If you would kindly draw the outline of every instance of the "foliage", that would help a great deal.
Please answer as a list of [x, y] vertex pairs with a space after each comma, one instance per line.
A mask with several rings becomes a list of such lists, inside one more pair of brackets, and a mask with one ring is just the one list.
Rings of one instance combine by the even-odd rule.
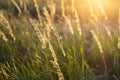
[[[82, 23], [81, 19], [78, 14], [77, 10], [74, 6], [69, 15], [65, 10], [66, 9], [64, 5], [60, 5], [56, 7], [57, 1], [52, 0], [51, 2], [47, 1], [38, 0], [28, 1], [20, 0], [23, 1], [23, 5], [15, 0], [11, 0], [12, 2], [8, 1], [9, 4], [5, 4], [5, 5], [1, 7], [0, 15], [0, 79], [3, 80], [56, 80], [60, 79], [61, 80], [104, 80], [102, 79], [108, 80], [112, 80], [116, 79], [116, 80], [120, 78], [120, 50], [118, 46], [119, 43], [118, 38], [120, 37], [119, 34], [118, 24], [113, 27], [109, 24], [105, 24], [98, 20], [97, 21], [91, 16], [87, 24], [87, 26]], [[43, 5], [38, 7], [38, 3]], [[25, 5], [29, 6], [27, 5], [32, 6], [26, 8]], [[10, 5], [10, 8], [5, 7]], [[4, 3], [0, 1], [1, 5]], [[11, 12], [12, 9], [16, 11]], [[109, 16], [104, 15], [108, 18]], [[33, 12], [35, 13], [30, 13]]]

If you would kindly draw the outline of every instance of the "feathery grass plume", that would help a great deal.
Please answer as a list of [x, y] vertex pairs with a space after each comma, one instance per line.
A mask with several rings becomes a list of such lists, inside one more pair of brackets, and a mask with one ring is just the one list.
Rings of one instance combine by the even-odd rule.
[[76, 8], [75, 11], [75, 21], [77, 26], [77, 30], [78, 30], [80, 36], [82, 36], [82, 31], [80, 27], [82, 27], [80, 25], [80, 21]]
[[105, 58], [103, 53], [103, 49], [101, 44], [97, 36], [93, 30], [90, 30], [91, 34], [92, 32], [93, 37], [95, 40], [98, 46], [100, 53], [102, 53], [102, 57], [105, 70], [105, 80], [107, 80], [107, 67]]
[[15, 0], [11, 0], [11, 1], [15, 6], [18, 10], [20, 16], [22, 13], [22, 12], [19, 6]]
[[4, 25], [7, 30], [9, 31], [9, 33], [15, 42], [15, 35], [14, 37], [13, 32], [9, 22], [8, 21], [5, 17], [3, 13], [1, 11], [0, 14], [0, 23]]
[[39, 26], [38, 22], [30, 18], [29, 20], [33, 27], [35, 31], [35, 32], [37, 35], [39, 39], [42, 44], [42, 49], [45, 49], [46, 47], [46, 43], [47, 43], [44, 37], [40, 31], [38, 27]]
[[0, 70], [1, 68], [1, 73], [6, 77], [4, 78], [9, 79], [11, 77], [7, 72], [9, 71], [6, 70], [6, 66], [4, 65], [2, 66], [1, 66]]
[[110, 40], [112, 40], [112, 36], [110, 31], [106, 25], [102, 26], [104, 27], [106, 31], [108, 36], [109, 36]]
[[48, 41], [50, 40], [46, 38], [48, 37], [44, 36], [45, 40], [48, 42], [50, 51], [51, 51], [53, 59], [55, 60], [53, 61], [52, 62], [53, 66], [56, 68], [59, 79], [60, 80], [64, 80], [64, 77], [59, 65], [56, 54], [50, 41]]
[[54, 61], [50, 60], [52, 61], [50, 61], [57, 70], [57, 75], [58, 73], [59, 80], [64, 80], [64, 77], [60, 69], [59, 64]]
[[27, 1], [25, 0], [19, 0], [20, 6], [20, 7], [24, 9], [24, 12], [27, 12]]
[[71, 34], [73, 35], [74, 33], [73, 29], [70, 18], [69, 18], [66, 16], [64, 16], [66, 22], [69, 28]]
[[64, 80], [64, 77], [62, 72], [61, 71], [60, 67], [58, 63], [57, 57], [52, 45], [51, 44], [49, 40], [47, 38], [48, 45], [49, 43], [49, 48], [52, 54], [53, 60], [54, 58], [53, 65], [55, 68], [56, 68], [59, 79], [60, 80]]
[[48, 3], [49, 10], [50, 8], [50, 14], [53, 21], [55, 15], [56, 9], [56, 4], [52, 1], [54, 0], [51, 0], [49, 4]]
[[50, 38], [51, 36], [51, 32], [50, 25], [46, 22], [44, 20], [44, 25], [46, 29], [47, 37]]
[[48, 38], [49, 38], [51, 34], [50, 35], [51, 30], [52, 30], [57, 39], [59, 46], [61, 49], [64, 56], [66, 56], [65, 52], [63, 48], [63, 46], [61, 42], [61, 37], [58, 33], [56, 28], [51, 19], [49, 14], [48, 13], [47, 9], [45, 7], [43, 8], [44, 14], [45, 16], [47, 21], [45, 25], [47, 30], [47, 34]]
[[39, 7], [37, 3], [37, 0], [33, 0], [34, 4], [37, 14], [39, 21], [42, 27], [42, 20], [41, 15], [39, 9]]
[[45, 14], [46, 22], [44, 22], [45, 24], [45, 26], [48, 38], [50, 38], [51, 34], [50, 35], [51, 30], [56, 31], [54, 29], [56, 28], [53, 28], [51, 18], [45, 6], [43, 9], [44, 16]]
[[91, 18], [92, 16], [94, 20], [97, 21], [98, 21], [98, 19], [93, 10], [92, 5], [90, 1], [91, 0], [88, 0], [88, 5], [90, 10]]
[[65, 9], [64, 4], [64, 0], [61, 0], [61, 8], [63, 18], [65, 15]]
[[55, 68], [56, 68], [59, 79], [60, 80], [64, 80], [64, 77], [62, 73], [59, 65], [58, 62], [56, 54], [50, 41], [48, 40], [50, 39], [47, 39], [46, 35], [41, 33], [39, 29], [38, 28], [38, 24], [35, 23], [34, 20], [30, 19], [30, 22], [34, 28], [37, 35], [40, 41], [40, 42], [44, 42], [44, 41], [48, 43], [49, 44], [49, 48], [52, 54], [53, 60], [54, 58], [53, 65]]
[[99, 48], [100, 53], [103, 53], [103, 49], [101, 44], [97, 36], [93, 30], [90, 30], [90, 31], [92, 34]]
[[0, 38], [1, 36], [3, 40], [7, 42], [8, 40], [5, 34], [0, 30]]
[[[82, 31], [80, 27], [80, 21], [77, 10], [75, 7], [75, 2], [76, 1], [72, 0], [71, 1], [72, 5], [71, 3], [72, 9], [72, 13], [74, 13], [75, 17], [75, 22], [77, 26], [76, 26], [80, 36], [82, 35]], [[71, 27], [70, 30], [72, 30]], [[72, 33], [74, 34], [73, 31]]]
[[[46, 20], [49, 25], [52, 23], [51, 18], [45, 6], [43, 9], [43, 12], [45, 16]], [[55, 29], [51, 26], [50, 27], [51, 29]]]
[[[56, 28], [52, 25], [54, 25], [48, 12], [45, 6], [43, 9], [43, 12], [45, 16], [46, 20], [46, 24], [49, 28], [48, 27], [49, 31], [53, 30], [55, 34], [59, 35], [58, 34]], [[50, 35], [50, 34], [49, 33], [49, 35]]]
[[96, 0], [97, 5], [105, 19], [106, 20], [108, 20], [108, 18], [104, 9], [100, 3], [100, 2], [97, 1], [99, 0]]

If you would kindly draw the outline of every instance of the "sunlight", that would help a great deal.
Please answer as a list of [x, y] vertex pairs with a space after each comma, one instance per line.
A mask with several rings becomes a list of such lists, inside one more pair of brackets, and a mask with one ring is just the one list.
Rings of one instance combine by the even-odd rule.
[[94, 12], [92, 5], [93, 4], [89, 1], [91, 0], [88, 0], [88, 3], [91, 16], [96, 20], [94, 21], [97, 21], [97, 17]]
[[[105, 20], [109, 19], [107, 17], [107, 15], [103, 7], [103, 3], [105, 4], [106, 3], [107, 4], [105, 1], [103, 2], [103, 0], [88, 0], [89, 7], [90, 9], [90, 13], [91, 11], [93, 15], [93, 10], [95, 14], [94, 13], [94, 17], [96, 14], [98, 18], [99, 17], [103, 16]], [[105, 8], [106, 8], [106, 7], [105, 6]]]
[[[70, 2], [75, 1], [73, 2], [75, 7], [76, 9], [77, 7], [78, 13], [81, 17], [85, 17], [83, 16], [86, 15], [86, 17], [91, 17], [93, 20], [98, 21], [106, 20], [107, 21], [109, 17], [113, 17], [115, 13], [113, 10], [114, 10], [116, 5], [115, 6], [115, 3], [113, 7], [112, 0], [70, 0], [72, 1]], [[116, 1], [113, 2], [116, 3]], [[73, 8], [73, 5], [72, 6]], [[112, 13], [109, 13], [110, 12]]]
[[97, 2], [98, 7], [100, 10], [102, 15], [104, 16], [105, 20], [107, 20], [107, 16], [105, 11], [101, 4], [99, 3], [101, 2]]

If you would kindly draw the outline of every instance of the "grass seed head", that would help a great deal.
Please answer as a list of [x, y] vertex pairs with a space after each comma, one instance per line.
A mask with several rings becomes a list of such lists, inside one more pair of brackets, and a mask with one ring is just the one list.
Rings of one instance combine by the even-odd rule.
[[4, 25], [5, 27], [9, 32], [9, 33], [13, 39], [14, 42], [16, 40], [11, 27], [9, 22], [6, 18], [2, 12], [0, 12], [0, 23]]
[[93, 36], [93, 37], [95, 40], [98, 46], [100, 53], [103, 53], [103, 49], [101, 44], [97, 36], [93, 30], [90, 30]]

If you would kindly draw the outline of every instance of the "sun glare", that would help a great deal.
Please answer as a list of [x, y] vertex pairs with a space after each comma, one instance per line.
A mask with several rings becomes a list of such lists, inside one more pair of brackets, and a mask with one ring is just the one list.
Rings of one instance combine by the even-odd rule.
[[[107, 15], [104, 8], [103, 9], [103, 4], [101, 3], [106, 3], [102, 1], [104, 0], [88, 0], [88, 2], [91, 14], [94, 15], [94, 19], [96, 14], [97, 17], [102, 17], [100, 16], [104, 17], [105, 21], [106, 20], [108, 19], [107, 16]], [[97, 19], [97, 18], [96, 17], [96, 19]]]
[[[119, 3], [117, 2], [120, 0], [71, 0], [75, 2], [73, 3], [76, 5], [74, 5], [77, 9], [80, 17], [81, 15], [82, 18], [86, 18], [91, 17], [95, 20], [100, 20], [98, 21], [102, 20], [100, 21], [106, 20], [110, 20], [108, 19], [113, 20], [115, 18], [118, 12], [116, 11], [118, 11], [118, 7]], [[86, 15], [85, 17], [83, 16]]]

